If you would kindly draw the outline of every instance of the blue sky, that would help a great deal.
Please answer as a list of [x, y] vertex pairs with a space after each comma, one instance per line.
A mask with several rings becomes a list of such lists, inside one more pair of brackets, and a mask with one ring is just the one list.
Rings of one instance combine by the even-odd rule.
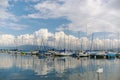
[[[105, 41], [108, 46], [105, 48], [109, 48], [109, 44], [113, 41], [115, 48], [119, 41], [118, 38], [119, 38], [118, 34], [120, 31], [119, 27], [120, 23], [120, 14], [119, 16], [120, 10], [120, 0], [0, 0], [0, 45], [2, 46], [6, 46], [23, 45], [29, 44], [31, 45], [40, 45], [42, 38], [45, 42], [51, 46], [51, 42], [53, 45], [54, 41], [54, 37], [56, 41], [56, 47], [58, 42], [59, 42], [64, 45], [64, 37], [68, 38], [69, 37], [71, 42], [67, 41], [67, 38], [66, 40], [66, 44], [75, 45], [76, 43], [74, 42], [78, 42], [77, 43], [78, 48], [81, 44], [81, 40], [82, 41], [85, 48], [87, 43], [88, 46], [91, 41], [92, 37], [91, 35], [94, 34], [94, 43], [95, 45], [99, 45], [99, 47], [103, 48], [104, 44]], [[49, 41], [49, 39], [53, 39], [53, 41]], [[80, 38], [80, 39], [77, 38], [81, 37]], [[38, 39], [35, 38], [37, 37]], [[36, 44], [35, 43], [36, 40]]]
[[0, 7], [0, 29], [0, 33], [6, 34], [10, 34], [18, 36], [18, 35], [27, 34], [31, 34], [40, 29], [44, 28], [48, 29], [49, 32], [64, 31], [64, 29], [69, 29], [71, 34], [75, 32], [81, 31], [83, 33], [87, 31], [88, 34], [93, 32], [101, 34], [104, 32], [119, 32], [119, 28], [120, 22], [119, 24], [120, 19], [119, 12], [120, 12], [119, 0], [75, 0], [77, 1], [71, 0], [1, 0]]
[[[57, 30], [55, 29], [61, 25], [70, 23], [70, 21], [63, 17], [53, 18], [49, 18], [45, 19], [41, 18], [23, 18], [23, 16], [25, 16], [29, 14], [35, 13], [35, 12], [37, 13], [36, 9], [35, 11], [33, 7], [36, 3], [37, 5], [37, 2], [34, 2], [30, 1], [32, 2], [26, 1], [26, 2], [23, 0], [13, 1], [15, 0], [11, 0], [9, 1], [8, 2], [9, 6], [10, 7], [6, 8], [8, 13], [9, 13], [15, 16], [17, 20], [18, 21], [15, 21], [11, 19], [6, 19], [3, 21], [1, 21], [5, 23], [5, 24], [7, 23], [8, 25], [3, 25], [2, 27], [4, 28], [0, 28], [0, 32], [8, 34], [18, 35], [25, 34], [30, 34], [42, 28], [47, 28], [49, 31], [54, 32]], [[12, 26], [10, 26], [9, 24], [10, 22]]]

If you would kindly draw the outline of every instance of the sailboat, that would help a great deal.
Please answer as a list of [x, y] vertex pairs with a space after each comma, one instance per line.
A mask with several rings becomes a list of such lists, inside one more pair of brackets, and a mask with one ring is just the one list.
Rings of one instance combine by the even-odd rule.
[[107, 51], [106, 52], [106, 58], [109, 59], [115, 59], [116, 55], [116, 54], [113, 50], [113, 45], [112, 40], [110, 44], [111, 46], [111, 50]]
[[54, 56], [71, 56], [73, 53], [64, 49], [65, 50], [61, 50], [54, 53]]
[[83, 43], [82, 45], [83, 41], [82, 38], [80, 42], [81, 44], [81, 51], [78, 53], [78, 57], [88, 57], [89, 56], [87, 52], [83, 50]]
[[[68, 45], [66, 47], [66, 42], [65, 33], [64, 36], [64, 41], [63, 46], [64, 48], [56, 51], [54, 52], [54, 56], [72, 56], [72, 54], [73, 54], [71, 50], [68, 50], [69, 44], [69, 34], [68, 37]], [[61, 44], [61, 43], [62, 42], [58, 43]]]

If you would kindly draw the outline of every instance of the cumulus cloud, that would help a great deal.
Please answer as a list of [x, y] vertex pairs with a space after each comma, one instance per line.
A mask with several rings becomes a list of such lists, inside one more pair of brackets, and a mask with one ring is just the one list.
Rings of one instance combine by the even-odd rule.
[[[53, 33], [49, 32], [48, 29], [41, 29], [37, 31], [36, 31], [32, 34], [26, 34], [15, 36], [7, 34], [1, 34], [0, 37], [0, 46], [11, 46], [16, 47], [14, 46], [29, 45], [33, 45], [44, 46], [48, 46], [53, 47], [59, 49], [63, 49], [76, 50], [76, 49], [79, 50], [86, 50], [92, 48], [92, 50], [102, 50], [106, 49], [104, 50], [111, 49], [117, 49], [119, 46], [120, 41], [118, 37], [117, 39], [115, 36], [117, 34], [112, 34], [107, 38], [102, 39], [98, 37], [94, 37], [93, 35], [93, 41], [92, 39], [85, 36], [81, 37], [80, 38], [73, 35], [70, 35], [66, 34], [62, 31], [57, 32]], [[109, 37], [115, 37], [114, 39]]]
[[10, 46], [14, 45], [14, 36], [9, 34], [1, 34], [0, 37], [0, 46]]
[[120, 8], [119, 4], [119, 0], [74, 0], [76, 1], [72, 0], [52, 0], [54, 1], [48, 0], [46, 0], [39, 3], [37, 3], [34, 7], [34, 9], [38, 11], [37, 13], [29, 14], [28, 13], [27, 17], [32, 18], [45, 18], [43, 19], [49, 18], [53, 18], [64, 17], [72, 23], [65, 25], [68, 26], [70, 30], [75, 31], [86, 31], [86, 26], [88, 30], [90, 32], [102, 32], [104, 31], [117, 32], [115, 31], [119, 32], [118, 27], [119, 29], [120, 21], [120, 17], [119, 12], [120, 12], [119, 8]]
[[[30, 18], [35, 18], [33, 19], [40, 18], [45, 19], [52, 18], [56, 18], [63, 17], [69, 21], [71, 22], [67, 24], [61, 24], [61, 26], [57, 27], [56, 30], [60, 32], [58, 32], [52, 33], [47, 30], [49, 29], [41, 29], [37, 31], [36, 31], [32, 34], [26, 34], [15, 36], [7, 34], [0, 34], [0, 39], [1, 37], [0, 44], [1, 45], [19, 45], [17, 46], [24, 45], [28, 45], [26, 44], [35, 45], [41, 45], [41, 42], [43, 42], [46, 44], [44, 45], [60, 48], [79, 49], [82, 45], [82, 49], [86, 49], [90, 48], [92, 42], [93, 44], [93, 49], [97, 48], [102, 49], [103, 49], [105, 45], [106, 48], [110, 48], [110, 46], [115, 47], [119, 41], [117, 38], [116, 34], [112, 33], [109, 33], [109, 36], [108, 34], [106, 39], [105, 37], [107, 36], [101, 35], [103, 36], [99, 35], [96, 38], [95, 36], [93, 42], [91, 40], [91, 33], [94, 32], [119, 32], [120, 18], [120, 14], [119, 16], [120, 11], [119, 8], [120, 8], [119, 4], [119, 0], [40, 0], [42, 1], [36, 0], [32, 0], [31, 1], [36, 3], [32, 4], [33, 5], [33, 9], [36, 11], [31, 12], [31, 14], [24, 15], [24, 19], [25, 17]], [[16, 30], [22, 30], [28, 27], [30, 27], [26, 25], [20, 24], [17, 23], [18, 18], [13, 14], [8, 11], [9, 6], [10, 8], [9, 0], [1, 0], [0, 5], [0, 27], [2, 28], [4, 27]], [[73, 35], [69, 35], [64, 33], [63, 31], [65, 30], [68, 29], [72, 31], [78, 31], [85, 32], [89, 33], [87, 37], [85, 36], [81, 37], [80, 39], [77, 37]], [[25, 2], [29, 2], [30, 0], [25, 0]], [[17, 2], [19, 0], [12, 0]]]

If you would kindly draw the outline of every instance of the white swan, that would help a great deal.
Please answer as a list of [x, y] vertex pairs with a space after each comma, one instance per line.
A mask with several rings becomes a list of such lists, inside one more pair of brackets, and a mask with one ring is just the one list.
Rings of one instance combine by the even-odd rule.
[[103, 73], [103, 68], [98, 68], [97, 73]]

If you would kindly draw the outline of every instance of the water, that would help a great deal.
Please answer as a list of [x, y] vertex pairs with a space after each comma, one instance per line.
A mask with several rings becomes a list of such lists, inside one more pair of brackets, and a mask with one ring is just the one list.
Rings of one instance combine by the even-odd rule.
[[[22, 55], [8, 54], [4, 53], [6, 54], [1, 53], [0, 56], [0, 80], [120, 80], [120, 75], [119, 77], [120, 71], [120, 60], [118, 59], [109, 60], [105, 59], [98, 59], [98, 60], [86, 58], [80, 58], [64, 57], [45, 57], [47, 58], [42, 57], [26, 55]], [[96, 72], [98, 68], [98, 66], [102, 67], [104, 71], [102, 71], [104, 72], [99, 74], [99, 79], [98, 77], [98, 73]]]

